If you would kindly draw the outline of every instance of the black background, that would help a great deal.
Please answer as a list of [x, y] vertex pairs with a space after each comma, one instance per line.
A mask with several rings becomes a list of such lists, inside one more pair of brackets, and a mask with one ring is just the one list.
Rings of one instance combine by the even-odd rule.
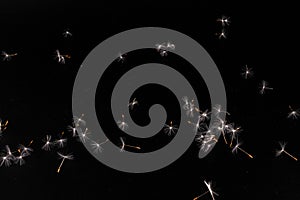
[[[286, 156], [275, 158], [275, 151], [278, 147], [278, 141], [288, 141], [287, 150], [300, 158], [299, 140], [299, 121], [285, 118], [289, 112], [288, 105], [299, 109], [298, 58], [299, 35], [297, 29], [299, 22], [296, 5], [288, 4], [273, 4], [264, 5], [247, 2], [236, 4], [209, 2], [164, 2], [144, 1], [137, 3], [122, 2], [62, 1], [32, 1], [1, 1], [0, 14], [0, 50], [19, 53], [9, 62], [0, 61], [0, 85], [1, 89], [0, 108], [0, 118], [9, 120], [9, 126], [0, 139], [1, 150], [6, 144], [15, 149], [18, 144], [25, 144], [34, 139], [32, 146], [34, 153], [26, 159], [26, 164], [20, 167], [15, 165], [8, 168], [0, 167], [0, 181], [1, 197], [31, 199], [86, 199], [90, 198], [105, 199], [192, 199], [206, 190], [203, 180], [212, 180], [215, 184], [215, 190], [220, 196], [216, 199], [299, 199], [300, 176], [298, 163]], [[230, 120], [242, 126], [243, 148], [252, 153], [256, 158], [250, 159], [239, 153], [234, 156], [221, 140], [205, 159], [198, 159], [196, 143], [179, 159], [169, 166], [158, 171], [144, 174], [129, 174], [116, 171], [105, 166], [93, 158], [79, 142], [72, 140], [67, 144], [65, 151], [74, 153], [74, 161], [66, 161], [60, 174], [55, 173], [59, 162], [56, 151], [48, 152], [41, 151], [42, 141], [46, 134], [56, 136], [70, 124], [72, 118], [71, 99], [73, 82], [80, 64], [92, 49], [105, 39], [124, 30], [145, 26], [156, 26], [169, 28], [182, 32], [198, 41], [209, 53], [217, 65], [222, 75], [227, 93], [228, 110], [231, 114]], [[221, 26], [215, 20], [223, 15], [231, 16], [232, 24], [227, 28], [228, 40], [218, 40], [215, 33], [221, 31]], [[71, 54], [72, 58], [62, 65], [53, 60], [55, 49]], [[258, 92], [258, 84], [263, 80], [267, 80], [274, 89], [262, 97]], [[246, 64], [254, 69], [255, 74], [252, 79], [245, 80], [240, 76], [241, 68]], [[66, 39], [61, 35], [66, 28], [74, 34], [72, 38]], [[208, 195], [201, 199], [210, 199]]]

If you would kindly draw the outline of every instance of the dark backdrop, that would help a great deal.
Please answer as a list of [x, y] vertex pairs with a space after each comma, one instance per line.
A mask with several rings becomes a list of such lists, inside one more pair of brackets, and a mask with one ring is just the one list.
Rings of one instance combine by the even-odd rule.
[[[19, 143], [25, 144], [34, 139], [32, 156], [28, 157], [24, 166], [0, 167], [1, 198], [49, 199], [191, 199], [206, 191], [203, 180], [212, 180], [215, 184], [215, 190], [220, 196], [216, 199], [299, 199], [300, 176], [298, 163], [285, 156], [275, 158], [275, 151], [280, 140], [288, 141], [287, 150], [300, 158], [299, 137], [299, 121], [286, 119], [289, 110], [287, 106], [300, 107], [298, 75], [298, 50], [299, 40], [297, 28], [299, 21], [297, 6], [288, 4], [270, 4], [263, 6], [252, 1], [235, 4], [211, 2], [166, 2], [142, 1], [138, 3], [129, 2], [71, 1], [1, 1], [0, 12], [0, 50], [19, 53], [9, 62], [0, 61], [0, 84], [1, 88], [0, 109], [0, 118], [9, 120], [9, 126], [0, 139], [1, 150], [7, 143], [14, 150]], [[242, 126], [243, 148], [252, 153], [256, 158], [250, 159], [240, 152], [234, 156], [222, 142], [218, 143], [213, 151], [203, 160], [198, 159], [198, 148], [195, 144], [179, 159], [168, 167], [155, 172], [143, 174], [130, 174], [116, 171], [105, 166], [93, 158], [79, 141], [70, 140], [65, 148], [69, 152], [73, 152], [75, 159], [71, 161], [66, 161], [60, 174], [55, 173], [59, 162], [56, 151], [47, 152], [41, 151], [42, 141], [46, 134], [56, 136], [70, 124], [72, 118], [71, 99], [73, 82], [80, 64], [92, 49], [106, 38], [125, 30], [144, 26], [156, 26], [169, 28], [182, 32], [198, 41], [208, 52], [216, 63], [223, 77], [227, 93], [228, 110], [231, 114], [230, 120]], [[228, 40], [219, 40], [215, 34], [222, 28], [215, 20], [223, 15], [229, 16], [232, 22], [228, 28]], [[63, 65], [56, 62], [53, 57], [56, 49], [70, 54], [72, 58]], [[258, 94], [258, 85], [262, 80], [267, 80], [275, 89], [262, 96]], [[246, 64], [254, 69], [255, 75], [251, 80], [245, 80], [240, 76], [241, 68]], [[61, 35], [67, 28], [74, 34], [68, 40]], [[210, 199], [209, 195], [200, 199]]]

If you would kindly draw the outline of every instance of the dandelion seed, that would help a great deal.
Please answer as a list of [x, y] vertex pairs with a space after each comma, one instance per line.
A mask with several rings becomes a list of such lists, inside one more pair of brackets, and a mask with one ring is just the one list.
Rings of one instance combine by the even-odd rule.
[[195, 140], [198, 144], [200, 147], [200, 151], [202, 151], [206, 152], [211, 148], [214, 143], [218, 142], [216, 135], [213, 134], [213, 128], [207, 128], [209, 127], [205, 124], [204, 124], [200, 127], [200, 131], [196, 134]]
[[266, 81], [262, 81], [261, 85], [260, 86], [260, 94], [264, 94], [266, 90], [272, 90], [274, 89], [268, 86], [269, 85]]
[[230, 24], [230, 18], [225, 16], [221, 16], [223, 17], [217, 19], [217, 22], [221, 22], [221, 24], [224, 28], [225, 26]]
[[70, 31], [66, 30], [61, 34], [66, 38], [71, 37], [72, 37], [72, 33]]
[[24, 164], [25, 164], [25, 160], [23, 159], [22, 155], [21, 155], [17, 157], [16, 164], [19, 164], [20, 166]]
[[216, 34], [220, 40], [221, 39], [223, 38], [226, 39], [227, 38], [226, 33], [224, 29], [221, 29], [223, 30], [219, 33], [216, 33]]
[[0, 118], [0, 134], [4, 132], [7, 128], [8, 122], [8, 120], [6, 120], [3, 124], [1, 119]]
[[186, 112], [187, 116], [190, 117], [194, 117], [194, 113], [195, 109], [194, 100], [192, 99], [189, 103], [188, 110]]
[[20, 146], [19, 144], [18, 152], [24, 156], [28, 156], [32, 153], [30, 152], [33, 152], [33, 149], [31, 148], [30, 147], [33, 142], [33, 140], [31, 140], [29, 144], [28, 143], [27, 147], [21, 144]]
[[86, 127], [84, 131], [81, 130], [83, 129], [79, 128], [77, 129], [79, 137], [83, 143], [87, 142], [85, 141], [89, 139], [88, 135], [90, 134], [88, 127], [87, 129]]
[[169, 42], [168, 41], [166, 48], [167, 49], [171, 50], [175, 50], [175, 45]]
[[3, 61], [7, 61], [11, 60], [11, 58], [18, 55], [19, 54], [15, 53], [9, 54], [4, 51], [2, 51]]
[[219, 141], [217, 140], [215, 135], [211, 134], [207, 134], [209, 135], [202, 135], [202, 138], [201, 135], [199, 139], [203, 139], [201, 140], [200, 151], [202, 151], [206, 152], [210, 149], [211, 149], [213, 144]]
[[225, 115], [229, 115], [231, 114], [226, 111], [222, 110], [222, 106], [218, 104], [216, 104], [213, 108], [213, 112], [212, 113], [216, 116], [218, 117], [221, 113], [224, 113]]
[[57, 173], [59, 173], [63, 164], [65, 160], [65, 159], [70, 160], [72, 160], [74, 158], [72, 154], [64, 155], [58, 152], [59, 157], [62, 159], [62, 160], [57, 170]]
[[76, 137], [77, 133], [76, 127], [74, 122], [73, 124], [72, 122], [72, 125], [70, 125], [66, 128], [71, 132], [72, 132], [72, 137]]
[[167, 50], [161, 50], [160, 53], [161, 56], [164, 57], [168, 55], [168, 54]]
[[226, 126], [225, 121], [224, 121], [221, 119], [219, 119], [219, 122], [217, 128], [222, 134], [225, 144], [228, 144], [225, 134], [226, 130]]
[[75, 127], [82, 126], [80, 125], [85, 126], [86, 126], [86, 122], [87, 121], [83, 120], [84, 115], [83, 113], [80, 117], [74, 116], [73, 118], [73, 122], [75, 125]]
[[189, 103], [187, 95], [186, 97], [185, 95], [182, 99], [184, 103], [183, 108], [184, 110], [188, 110], [189, 108]]
[[162, 57], [163, 55], [163, 57], [168, 55], [168, 51], [173, 50], [175, 49], [175, 45], [169, 42], [167, 44], [163, 43], [161, 44], [157, 44], [155, 45], [157, 50], [160, 54]]
[[69, 59], [71, 58], [71, 56], [67, 54], [66, 55], [62, 55], [59, 51], [60, 50], [56, 50], [55, 58], [57, 59], [58, 63], [65, 64], [65, 60], [66, 58]]
[[168, 134], [168, 136], [170, 136], [175, 133], [176, 133], [177, 129], [178, 130], [177, 126], [173, 125], [172, 122], [171, 120], [170, 125], [166, 124], [165, 125], [164, 132]]
[[21, 152], [19, 156], [16, 157], [15, 163], [20, 165], [20, 166], [24, 164], [25, 164], [24, 156], [25, 157], [29, 155], [27, 154], [23, 151], [24, 152]]
[[287, 143], [279, 142], [279, 143], [281, 147], [281, 149], [276, 151], [276, 156], [280, 156], [283, 152], [284, 153], [290, 157], [291, 158], [295, 160], [295, 161], [299, 160], [294, 156], [290, 154], [290, 153], [285, 150], [285, 147]]
[[212, 113], [207, 111], [209, 110], [202, 111], [197, 108], [195, 108], [196, 111], [200, 113], [200, 120], [201, 122], [209, 119], [209, 114]]
[[125, 143], [122, 137], [120, 139], [122, 144], [120, 150], [120, 152], [124, 152], [125, 144]]
[[135, 105], [138, 105], [138, 102], [135, 97], [132, 101], [132, 103], [131, 101], [128, 105], [128, 107], [130, 107], [131, 111], [133, 109]]
[[215, 192], [212, 190], [212, 186], [210, 185], [213, 183], [204, 181], [205, 185], [206, 185], [213, 200], [215, 200], [214, 196]]
[[103, 145], [109, 141], [109, 139], [106, 139], [104, 142], [98, 143], [94, 141], [92, 141], [91, 145], [94, 150], [94, 153], [98, 154], [96, 153], [102, 153], [103, 150], [102, 145]]
[[58, 60], [58, 62], [64, 64], [65, 63], [65, 59], [64, 56], [61, 55], [59, 51], [60, 50], [56, 50], [56, 57]]
[[235, 128], [233, 128], [233, 125], [230, 130], [231, 136], [230, 148], [231, 146], [232, 148], [233, 140], [237, 137], [237, 133], [241, 131], [241, 127]]
[[3, 165], [7, 167], [9, 167], [12, 163], [10, 159], [6, 156], [2, 156], [4, 157], [1, 157], [0, 167]]
[[63, 138], [59, 139], [55, 141], [54, 140], [54, 144], [58, 145], [59, 148], [63, 148], [65, 144], [67, 141], [67, 139], [66, 138]]
[[175, 44], [171, 43], [172, 42], [169, 42], [165, 43], [157, 44], [155, 45], [157, 50], [157, 51], [166, 50], [175, 50]]
[[124, 117], [125, 118], [123, 114], [122, 115], [122, 120], [117, 121], [118, 126], [121, 130], [125, 131], [124, 130], [128, 128], [128, 124], [124, 121]]
[[16, 158], [15, 157], [12, 153], [8, 145], [5, 146], [6, 150], [6, 155], [1, 157], [1, 160], [0, 167], [3, 165], [7, 167], [8, 167], [14, 162]]
[[120, 152], [124, 152], [125, 151], [125, 147], [128, 147], [140, 150], [141, 148], [138, 146], [134, 146], [125, 144], [125, 143], [122, 137], [120, 137], [121, 143]]
[[295, 110], [294, 111], [290, 105], [289, 108], [291, 111], [288, 115], [287, 117], [293, 119], [297, 119], [300, 115], [300, 110], [299, 109]]
[[241, 74], [244, 79], [247, 79], [253, 76], [254, 73], [253, 72], [252, 68], [248, 68], [248, 67], [246, 64], [242, 69], [242, 70]]
[[15, 160], [15, 157], [12, 153], [9, 146], [7, 145], [5, 146], [6, 150], [6, 154], [7, 153], [6, 157], [11, 160]]
[[126, 54], [123, 54], [119, 53], [118, 56], [117, 60], [119, 61], [117, 62], [122, 62], [122, 64], [125, 60]]
[[102, 148], [99, 143], [98, 143], [94, 141], [93, 142], [92, 140], [91, 145], [94, 150], [94, 153], [101, 153], [102, 152]]
[[91, 147], [95, 150], [93, 152], [97, 154], [98, 153], [102, 153], [103, 148], [100, 146], [100, 144], [94, 141], [92, 141], [91, 143]]
[[166, 48], [164, 44], [156, 44], [155, 47], [156, 45], [156, 50], [159, 52], [162, 50]]
[[239, 150], [245, 154], [250, 158], [253, 158], [253, 156], [240, 147], [241, 143], [238, 143], [237, 141], [237, 143], [232, 150], [232, 153], [237, 153], [238, 149]]
[[42, 147], [42, 149], [46, 151], [50, 151], [51, 150], [51, 146], [54, 144], [51, 142], [51, 136], [50, 135], [46, 135], [46, 140], [44, 140], [45, 143]]
[[212, 134], [213, 136], [212, 132], [213, 134], [212, 128], [208, 128], [208, 126], [207, 125], [202, 123], [200, 127], [199, 125], [199, 131], [196, 135], [195, 140], [199, 142], [203, 142], [202, 141], [205, 140], [204, 142], [208, 140], [206, 139], [209, 138]]
[[230, 132], [233, 128], [234, 124], [228, 123], [224, 125], [224, 130], [226, 133], [230, 133]]

